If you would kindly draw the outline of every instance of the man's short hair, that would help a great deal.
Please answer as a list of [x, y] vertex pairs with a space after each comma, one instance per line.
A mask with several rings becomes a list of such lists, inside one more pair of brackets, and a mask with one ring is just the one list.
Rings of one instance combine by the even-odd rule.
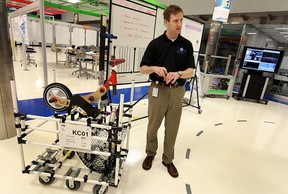
[[163, 14], [165, 20], [166, 19], [168, 21], [170, 21], [170, 15], [172, 14], [176, 14], [180, 12], [184, 13], [183, 12], [182, 8], [176, 5], [169, 5], [165, 10]]

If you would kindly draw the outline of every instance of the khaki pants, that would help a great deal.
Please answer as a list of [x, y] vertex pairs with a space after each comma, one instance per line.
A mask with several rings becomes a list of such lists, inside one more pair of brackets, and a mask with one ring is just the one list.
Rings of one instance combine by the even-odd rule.
[[[157, 133], [160, 126], [164, 117], [165, 117], [165, 122], [164, 124], [165, 128], [164, 147], [164, 151], [162, 157], [163, 162], [167, 163], [171, 163], [174, 158], [174, 147], [176, 140], [182, 112], [182, 103], [185, 92], [185, 88], [184, 86], [176, 88], [170, 88], [166, 86], [156, 85], [156, 83], [152, 81], [148, 94], [148, 99], [149, 103], [148, 108], [148, 120], [149, 120], [147, 132], [146, 153], [150, 156], [155, 156], [157, 151], [158, 145]], [[158, 97], [152, 96], [153, 88], [158, 88]]]

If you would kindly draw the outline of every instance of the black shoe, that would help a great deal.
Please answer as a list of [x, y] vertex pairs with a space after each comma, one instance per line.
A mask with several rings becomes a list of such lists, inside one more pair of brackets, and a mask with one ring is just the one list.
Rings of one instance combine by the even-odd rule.
[[163, 162], [161, 163], [167, 168], [168, 172], [171, 176], [175, 178], [179, 176], [179, 174], [176, 168], [173, 163], [169, 163], [167, 164]]
[[150, 170], [152, 166], [152, 161], [154, 160], [154, 156], [146, 156], [146, 157], [142, 164], [142, 168], [145, 170]]

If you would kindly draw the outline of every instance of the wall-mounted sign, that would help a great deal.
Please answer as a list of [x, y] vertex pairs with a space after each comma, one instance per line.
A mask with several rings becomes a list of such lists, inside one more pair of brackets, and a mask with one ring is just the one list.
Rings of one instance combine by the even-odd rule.
[[212, 20], [214, 21], [227, 22], [230, 10], [231, 2], [233, 0], [215, 0], [215, 6], [213, 15]]

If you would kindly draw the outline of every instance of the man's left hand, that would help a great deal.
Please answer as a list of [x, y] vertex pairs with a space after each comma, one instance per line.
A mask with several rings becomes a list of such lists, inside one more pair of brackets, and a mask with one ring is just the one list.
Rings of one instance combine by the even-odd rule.
[[180, 78], [180, 76], [178, 72], [169, 72], [166, 76], [165, 78], [166, 84], [170, 84], [169, 83], [173, 84], [177, 81], [176, 80]]

